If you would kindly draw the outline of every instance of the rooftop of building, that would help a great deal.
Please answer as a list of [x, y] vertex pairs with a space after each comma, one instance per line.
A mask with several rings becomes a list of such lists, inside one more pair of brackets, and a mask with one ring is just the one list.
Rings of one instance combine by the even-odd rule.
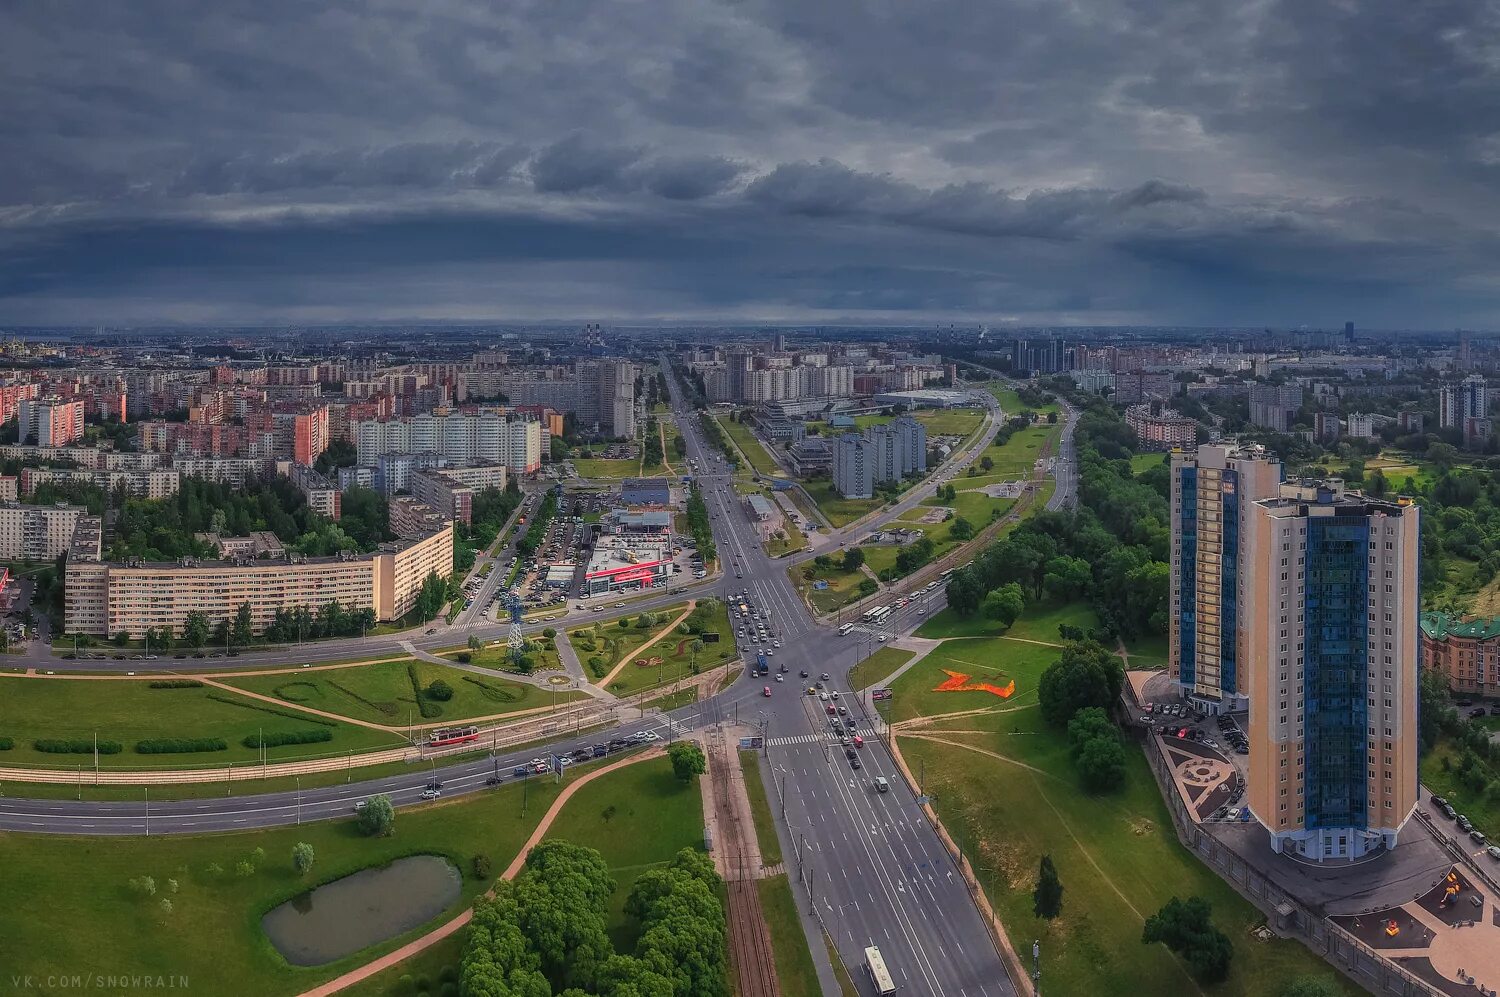
[[1321, 508], [1358, 514], [1377, 512], [1398, 516], [1403, 514], [1406, 509], [1414, 506], [1414, 500], [1407, 496], [1398, 496], [1387, 498], [1368, 496], [1361, 491], [1346, 489], [1342, 478], [1311, 479], [1300, 478], [1283, 481], [1278, 496], [1263, 499], [1258, 503], [1275, 511], [1284, 511], [1295, 514], [1299, 510], [1310, 510]]
[[1433, 611], [1420, 614], [1419, 620], [1423, 633], [1430, 638], [1441, 640], [1453, 637], [1482, 640], [1500, 637], [1500, 617], [1464, 619], [1441, 612]]

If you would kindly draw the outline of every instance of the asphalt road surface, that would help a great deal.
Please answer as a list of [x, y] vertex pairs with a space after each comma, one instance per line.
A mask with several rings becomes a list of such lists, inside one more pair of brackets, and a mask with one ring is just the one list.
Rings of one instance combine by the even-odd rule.
[[[784, 683], [746, 673], [732, 687], [711, 699], [664, 714], [626, 720], [611, 730], [562, 739], [546, 751], [562, 753], [648, 730], [665, 739], [708, 724], [734, 719], [765, 731], [765, 754], [776, 777], [772, 803], [802, 858], [787, 856], [790, 873], [804, 878], [846, 965], [859, 967], [865, 945], [878, 945], [898, 985], [908, 992], [942, 995], [1007, 995], [1015, 993], [967, 889], [856, 696], [842, 695], [866, 739], [856, 771], [829, 730], [823, 701], [807, 694], [798, 672], [829, 673], [828, 688], [848, 692], [848, 669], [881, 645], [875, 629], [858, 627], [845, 637], [813, 623], [786, 572], [791, 560], [766, 557], [725, 464], [703, 438], [696, 414], [682, 404], [674, 378], [670, 380], [677, 423], [701, 472], [696, 476], [711, 512], [723, 571], [717, 578], [629, 601], [626, 609], [580, 616], [591, 621], [679, 601], [691, 594], [744, 595], [782, 646], [771, 655], [772, 669], [789, 668]], [[384, 792], [399, 806], [414, 805], [430, 780], [442, 781], [444, 797], [483, 791], [493, 775], [512, 783], [513, 767], [545, 752], [535, 748], [454, 764], [414, 765], [410, 773], [330, 787], [209, 800], [104, 803], [0, 797], [0, 829], [85, 834], [169, 834], [248, 829], [351, 816], [356, 801]], [[497, 638], [504, 628], [482, 625], [465, 630], [334, 642], [212, 661], [36, 661], [46, 668], [137, 670], [314, 662], [394, 652], [401, 637], [424, 649], [450, 645], [470, 632]], [[934, 589], [893, 614], [879, 633], [906, 633], [944, 605], [942, 589]], [[1069, 411], [1057, 469], [1058, 487], [1050, 506], [1070, 505], [1074, 488], [1071, 433], [1076, 414]], [[888, 779], [890, 792], [876, 792], [876, 776]], [[862, 994], [870, 984], [856, 972]], [[885, 516], [860, 529], [877, 529]]]

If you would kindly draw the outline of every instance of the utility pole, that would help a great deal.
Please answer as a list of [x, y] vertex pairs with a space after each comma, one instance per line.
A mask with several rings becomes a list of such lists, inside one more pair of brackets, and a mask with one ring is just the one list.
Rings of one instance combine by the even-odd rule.
[[296, 824], [300, 826], [300, 808], [301, 804], [300, 787], [300, 775], [294, 777], [296, 786]]
[[145, 835], [149, 837], [150, 832], [149, 813], [149, 785], [144, 787], [145, 797]]

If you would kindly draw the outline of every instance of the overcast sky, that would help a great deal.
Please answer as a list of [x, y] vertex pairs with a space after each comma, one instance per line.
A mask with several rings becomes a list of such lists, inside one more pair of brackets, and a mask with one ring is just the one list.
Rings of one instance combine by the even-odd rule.
[[47, 2], [7, 5], [0, 17], [0, 321], [33, 323], [284, 322], [421, 319], [645, 319], [1230, 324], [1500, 328], [1500, 4], [1486, 0], [1023, 0], [485, 0]]

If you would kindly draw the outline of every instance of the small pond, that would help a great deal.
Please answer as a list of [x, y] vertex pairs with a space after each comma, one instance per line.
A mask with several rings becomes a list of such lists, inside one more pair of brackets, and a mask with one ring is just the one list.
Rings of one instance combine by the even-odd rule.
[[323, 965], [406, 932], [443, 912], [458, 900], [461, 892], [462, 874], [449, 860], [438, 856], [415, 856], [399, 859], [384, 867], [366, 869], [303, 893], [266, 913], [261, 926], [279, 953], [292, 965], [307, 966]]

